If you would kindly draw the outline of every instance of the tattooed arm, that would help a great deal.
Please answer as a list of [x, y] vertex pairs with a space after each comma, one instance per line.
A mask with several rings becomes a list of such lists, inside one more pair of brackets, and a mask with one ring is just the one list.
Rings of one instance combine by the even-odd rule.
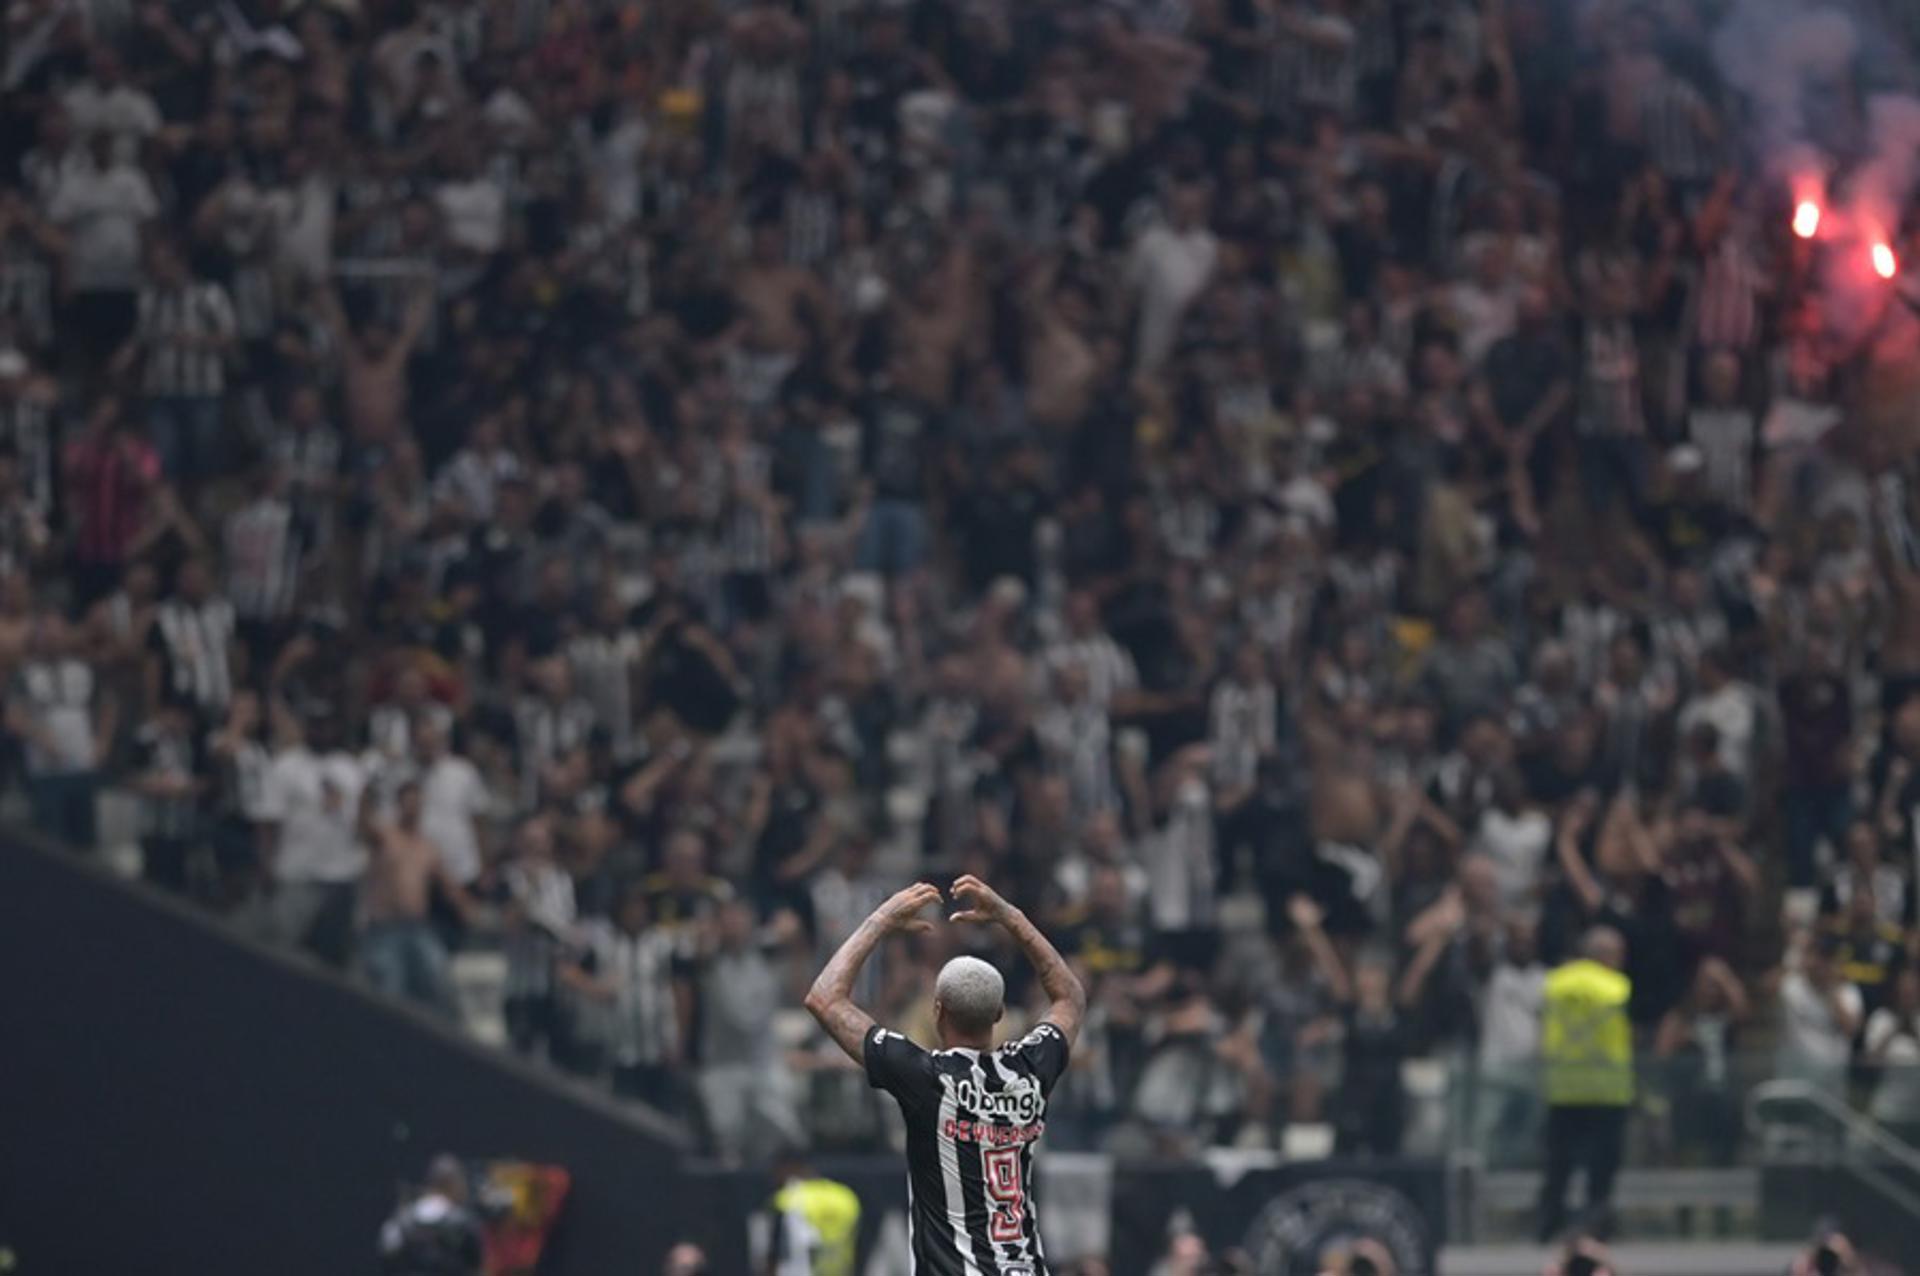
[[1019, 909], [1015, 908], [978, 878], [968, 874], [955, 881], [953, 894], [965, 900], [969, 907], [954, 914], [952, 920], [1002, 925], [1035, 968], [1042, 989], [1051, 1002], [1045, 1017], [1061, 1031], [1070, 1047], [1077, 1039], [1086, 1010], [1086, 994], [1081, 982], [1059, 952]]
[[851, 988], [867, 958], [888, 934], [930, 931], [931, 923], [913, 916], [926, 906], [940, 900], [939, 888], [922, 882], [897, 893], [875, 910], [842, 945], [815, 980], [804, 1002], [807, 1009], [856, 1064], [863, 1061], [863, 1040], [875, 1024], [871, 1016], [851, 1001]]

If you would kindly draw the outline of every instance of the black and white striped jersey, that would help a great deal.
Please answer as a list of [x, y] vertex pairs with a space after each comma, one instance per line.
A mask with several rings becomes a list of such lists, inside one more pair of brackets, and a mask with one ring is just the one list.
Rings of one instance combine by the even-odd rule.
[[865, 1038], [864, 1065], [870, 1084], [893, 1095], [901, 1108], [908, 1131], [910, 1270], [917, 1276], [1046, 1276], [1048, 1270], [1040, 1238], [1032, 1182], [1032, 1148], [1043, 1133], [1047, 1099], [1068, 1063], [1069, 1042], [1058, 1026], [1043, 1020], [1024, 1037], [988, 1052], [959, 1047], [930, 1053], [896, 1032], [876, 1027]]

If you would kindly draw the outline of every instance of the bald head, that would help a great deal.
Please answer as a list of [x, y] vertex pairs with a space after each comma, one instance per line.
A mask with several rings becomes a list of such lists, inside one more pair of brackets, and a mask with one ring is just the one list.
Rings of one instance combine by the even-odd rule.
[[968, 1044], [987, 1035], [1002, 1016], [1005, 990], [1003, 977], [993, 966], [978, 958], [961, 955], [944, 965], [937, 978], [935, 992], [936, 1013], [943, 1039], [952, 1038], [952, 1044]]
[[426, 1184], [429, 1189], [444, 1196], [458, 1204], [466, 1201], [468, 1182], [466, 1171], [458, 1159], [450, 1154], [443, 1153], [435, 1157], [430, 1164], [426, 1176]]
[[1583, 957], [1616, 970], [1624, 969], [1626, 962], [1626, 944], [1619, 930], [1606, 926], [1596, 926], [1587, 931], [1581, 939], [1581, 952]]

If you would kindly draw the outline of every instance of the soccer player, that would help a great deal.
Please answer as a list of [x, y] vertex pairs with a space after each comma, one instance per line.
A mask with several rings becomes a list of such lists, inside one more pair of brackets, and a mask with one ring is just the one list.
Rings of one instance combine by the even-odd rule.
[[902, 1109], [908, 1135], [910, 1270], [917, 1276], [1047, 1276], [1031, 1184], [1031, 1148], [1043, 1131], [1047, 1098], [1063, 1072], [1085, 1011], [1085, 992], [1065, 961], [1021, 911], [969, 874], [954, 881], [953, 894], [966, 905], [950, 920], [1002, 925], [1033, 964], [1050, 1003], [1046, 1016], [1024, 1038], [993, 1048], [993, 1028], [1004, 1012], [1004, 979], [991, 965], [974, 957], [956, 957], [941, 970], [935, 988], [935, 1018], [941, 1049], [931, 1052], [882, 1027], [849, 999], [861, 966], [885, 936], [932, 929], [917, 913], [941, 899], [939, 888], [923, 883], [903, 890], [880, 906], [842, 946], [819, 975], [805, 1001], [808, 1009], [849, 1056], [863, 1064], [870, 1084], [891, 1093]]

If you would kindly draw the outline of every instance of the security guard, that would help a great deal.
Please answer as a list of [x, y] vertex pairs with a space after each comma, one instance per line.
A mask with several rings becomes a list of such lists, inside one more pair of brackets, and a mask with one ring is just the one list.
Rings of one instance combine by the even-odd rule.
[[1581, 957], [1552, 970], [1545, 982], [1542, 1045], [1547, 1106], [1546, 1167], [1539, 1206], [1541, 1242], [1560, 1234], [1566, 1222], [1566, 1195], [1575, 1168], [1585, 1169], [1588, 1213], [1599, 1219], [1609, 1207], [1613, 1183], [1622, 1158], [1626, 1119], [1634, 1094], [1632, 1031], [1628, 1016], [1631, 982], [1622, 972], [1627, 954], [1621, 933], [1609, 927], [1595, 927], [1581, 939]]
[[752, 1238], [756, 1271], [767, 1276], [854, 1276], [860, 1209], [858, 1196], [846, 1185], [818, 1176], [803, 1160], [790, 1154], [775, 1166], [776, 1181], [780, 1184], [766, 1210], [756, 1222]]

